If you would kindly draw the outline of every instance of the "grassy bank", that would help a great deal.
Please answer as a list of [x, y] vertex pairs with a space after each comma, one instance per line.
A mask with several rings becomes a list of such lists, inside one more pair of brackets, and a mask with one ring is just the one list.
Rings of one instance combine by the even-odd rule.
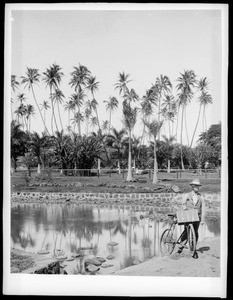
[[[152, 182], [152, 178], [147, 174], [139, 175], [135, 175], [135, 182], [126, 182], [126, 176], [120, 175], [115, 173], [111, 174], [96, 176], [66, 176], [58, 173], [54, 175], [48, 174], [41, 174], [39, 175], [35, 173], [29, 177], [26, 172], [16, 172], [11, 178], [11, 191], [14, 192], [79, 192], [88, 193], [92, 192], [97, 193], [136, 193], [159, 192], [157, 193], [166, 192], [171, 192], [173, 186], [177, 186], [182, 194], [191, 190], [189, 184], [192, 180], [192, 179], [197, 177], [197, 174], [188, 173], [187, 175], [182, 173], [182, 178], [175, 178], [174, 174], [171, 175], [166, 173], [159, 173], [159, 182], [156, 186]], [[205, 178], [205, 176], [199, 177], [202, 183], [201, 192], [210, 193], [220, 192], [221, 186], [221, 178]]]

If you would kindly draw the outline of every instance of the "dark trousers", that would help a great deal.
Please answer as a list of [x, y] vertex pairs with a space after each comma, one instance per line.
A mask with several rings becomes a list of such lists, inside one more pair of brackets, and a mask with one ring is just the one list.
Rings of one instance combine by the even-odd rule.
[[[197, 242], [199, 237], [198, 232], [199, 227], [200, 223], [200, 221], [196, 221], [198, 222], [194, 222], [192, 223], [194, 228], [196, 238], [196, 242]], [[186, 240], [187, 240], [187, 226], [186, 224], [183, 233], [182, 231], [181, 239], [180, 241], [182, 242]]]

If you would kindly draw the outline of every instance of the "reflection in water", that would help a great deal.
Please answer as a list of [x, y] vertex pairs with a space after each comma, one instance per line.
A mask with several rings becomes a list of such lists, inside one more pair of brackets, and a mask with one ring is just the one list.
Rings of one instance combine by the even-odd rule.
[[[112, 206], [104, 205], [100, 206], [82, 205], [31, 204], [24, 204], [22, 205], [13, 205], [11, 211], [11, 239], [14, 247], [33, 252], [44, 251], [50, 251], [47, 255], [58, 258], [64, 256], [69, 258], [73, 255], [75, 259], [68, 261], [64, 261], [63, 264], [68, 274], [86, 274], [84, 263], [85, 259], [92, 258], [97, 256], [104, 257], [107, 264], [113, 266], [104, 268], [100, 267], [99, 274], [110, 274], [120, 269], [133, 265], [135, 259], [144, 261], [154, 256], [159, 255], [159, 243], [160, 237], [163, 231], [168, 225], [164, 222], [160, 222], [153, 217], [158, 214], [156, 208], [150, 209], [149, 214], [145, 207], [135, 206], [136, 207]], [[201, 237], [211, 237], [220, 234], [220, 217], [208, 218], [205, 227], [201, 227], [202, 232]], [[107, 244], [110, 242], [116, 242], [117, 246], [111, 246]], [[111, 260], [106, 259], [110, 255], [114, 255]], [[142, 215], [147, 216], [142, 219]]]

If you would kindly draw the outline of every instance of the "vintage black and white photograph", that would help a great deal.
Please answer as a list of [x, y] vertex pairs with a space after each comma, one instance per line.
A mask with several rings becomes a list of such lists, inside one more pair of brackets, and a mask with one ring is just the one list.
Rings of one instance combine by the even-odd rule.
[[228, 4], [115, 4], [111, 3], [55, 4], [5, 4], [4, 144], [4, 286], [5, 294], [128, 295], [145, 296], [224, 296], [226, 292], [227, 238], [227, 93], [228, 43]]

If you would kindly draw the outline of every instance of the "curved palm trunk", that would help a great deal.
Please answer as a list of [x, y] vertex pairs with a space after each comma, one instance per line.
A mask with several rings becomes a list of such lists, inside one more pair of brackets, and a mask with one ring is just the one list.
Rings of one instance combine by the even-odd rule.
[[181, 124], [181, 141], [180, 139], [181, 143], [181, 164], [182, 170], [184, 170], [183, 155], [183, 151], [182, 146], [183, 148], [182, 141], [183, 127], [183, 121], [184, 107], [182, 107], [182, 111]]
[[157, 149], [157, 142], [155, 137], [154, 140], [154, 169], [153, 180], [153, 184], [157, 184], [158, 182], [158, 168], [157, 159], [157, 155], [156, 151], [157, 153], [156, 147]]
[[204, 110], [204, 114], [205, 124], [205, 130], [207, 133], [207, 122], [206, 118], [205, 105], [203, 109]]
[[[78, 121], [78, 135], [81, 136], [81, 122], [79, 118]], [[80, 106], [78, 106], [78, 112], [80, 115]]]
[[142, 133], [141, 140], [138, 151], [138, 159], [139, 161], [140, 153], [141, 146], [144, 140], [145, 130], [145, 125], [143, 122], [143, 129]]
[[177, 141], [178, 129], [178, 125], [179, 121], [178, 123], [179, 119], [179, 107], [178, 109], [177, 116], [176, 129], [176, 134], [175, 135]]
[[109, 125], [108, 134], [110, 135], [111, 121], [111, 110], [110, 108], [109, 121]]
[[60, 124], [61, 126], [62, 131], [63, 130], [63, 126], [60, 113], [60, 108], [59, 103], [57, 103], [58, 111]]
[[186, 111], [186, 105], [185, 107], [184, 114], [185, 122], [186, 136], [187, 140], [187, 144], [189, 144], [189, 140], [187, 128], [187, 124]]
[[190, 146], [191, 149], [193, 142], [194, 138], [197, 128], [199, 121], [201, 110], [201, 106], [200, 104], [199, 109], [198, 116], [195, 128], [193, 134]]
[[132, 168], [132, 160], [131, 145], [131, 130], [129, 130], [129, 147], [128, 162], [128, 171], [126, 181], [133, 181]]
[[51, 122], [51, 126], [52, 134], [54, 134], [53, 127], [53, 119], [56, 127], [57, 132], [59, 131], [58, 128], [55, 115], [54, 106], [54, 101], [52, 99], [52, 89], [50, 86], [50, 95], [51, 103], [52, 111]]
[[38, 103], [36, 99], [34, 91], [33, 86], [31, 86], [33, 97], [37, 107], [40, 115], [43, 123], [48, 134], [49, 134], [49, 132], [46, 126], [45, 122], [41, 113], [41, 111], [39, 107]]

